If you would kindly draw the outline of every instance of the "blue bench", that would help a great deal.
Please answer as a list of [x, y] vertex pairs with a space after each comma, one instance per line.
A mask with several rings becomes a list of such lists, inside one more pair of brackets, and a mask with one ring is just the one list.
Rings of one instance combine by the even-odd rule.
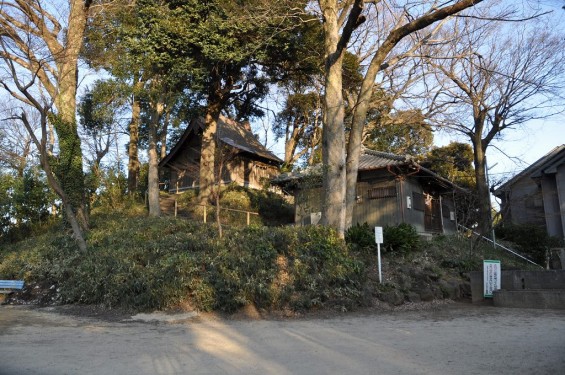
[[19, 290], [23, 289], [24, 285], [24, 281], [22, 280], [0, 280], [0, 293], [8, 294], [14, 292], [15, 290]]

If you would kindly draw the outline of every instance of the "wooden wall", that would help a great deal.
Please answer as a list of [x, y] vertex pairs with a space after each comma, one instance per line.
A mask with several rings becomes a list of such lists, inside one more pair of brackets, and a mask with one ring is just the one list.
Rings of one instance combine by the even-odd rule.
[[[268, 180], [276, 176], [279, 172], [278, 167], [241, 155], [226, 161], [223, 169], [222, 178], [222, 184], [235, 183], [239, 185], [257, 189], [261, 189]], [[169, 191], [174, 192], [177, 190], [182, 191], [198, 187], [200, 155], [199, 145], [194, 140], [190, 140], [176, 158], [170, 162], [170, 178]]]
[[[361, 176], [357, 186], [357, 198], [353, 213], [352, 225], [367, 223], [371, 226], [390, 226], [397, 225], [403, 222], [413, 225], [419, 233], [455, 233], [456, 225], [450, 214], [455, 212], [453, 201], [449, 195], [438, 196], [429, 196], [416, 178], [399, 179], [385, 171], [375, 171]], [[315, 224], [322, 207], [322, 188], [310, 188], [312, 189], [297, 190], [295, 196], [295, 223], [302, 225]], [[435, 211], [432, 219], [426, 205], [434, 205]], [[436, 224], [430, 227], [430, 220]], [[417, 198], [420, 202], [415, 201]]]
[[397, 225], [401, 220], [399, 211], [400, 187], [398, 181], [392, 180], [387, 180], [381, 181], [377, 180], [372, 182], [364, 181], [360, 181], [357, 186], [357, 198], [352, 220], [353, 224], [362, 224], [366, 222], [371, 226], [378, 226]]

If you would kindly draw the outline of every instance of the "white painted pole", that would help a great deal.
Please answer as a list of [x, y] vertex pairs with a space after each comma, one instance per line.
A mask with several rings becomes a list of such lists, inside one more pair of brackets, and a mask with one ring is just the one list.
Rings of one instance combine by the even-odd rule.
[[375, 227], [375, 242], [377, 243], [378, 257], [378, 263], [379, 281], [382, 285], [382, 278], [381, 259], [381, 255], [380, 244], [383, 243], [383, 228], [381, 227]]
[[381, 261], [381, 256], [380, 243], [377, 243], [378, 255], [378, 265], [379, 281], [382, 285], [382, 278]]

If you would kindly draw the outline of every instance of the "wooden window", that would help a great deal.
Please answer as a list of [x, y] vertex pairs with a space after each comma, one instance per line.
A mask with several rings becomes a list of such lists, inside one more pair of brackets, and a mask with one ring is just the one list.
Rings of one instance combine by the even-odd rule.
[[421, 211], [425, 211], [425, 202], [424, 195], [413, 191], [412, 196], [412, 201], [413, 209]]
[[368, 189], [368, 198], [370, 199], [374, 199], [393, 198], [397, 196], [396, 186], [388, 186], [386, 187], [380, 187]]

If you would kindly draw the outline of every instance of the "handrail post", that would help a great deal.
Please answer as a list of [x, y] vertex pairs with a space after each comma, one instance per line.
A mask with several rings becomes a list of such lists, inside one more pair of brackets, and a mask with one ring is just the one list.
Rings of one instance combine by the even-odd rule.
[[251, 212], [247, 211], [247, 226], [251, 225], [250, 224], [250, 213]]
[[203, 220], [204, 218], [204, 223], [207, 223], [207, 205], [204, 205], [204, 215]]
[[177, 215], [178, 205], [177, 199], [175, 196], [174, 205], [174, 216], [176, 219]]

